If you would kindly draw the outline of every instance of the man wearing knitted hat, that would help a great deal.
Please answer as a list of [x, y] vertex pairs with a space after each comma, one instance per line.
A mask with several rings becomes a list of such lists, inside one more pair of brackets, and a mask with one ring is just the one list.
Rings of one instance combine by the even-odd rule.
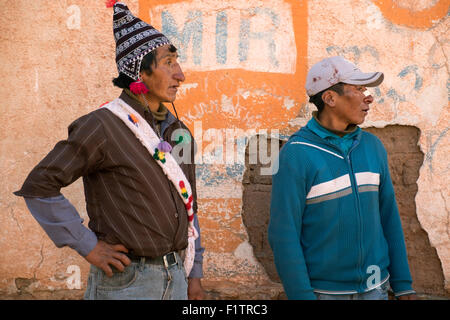
[[317, 110], [307, 125], [291, 136], [280, 152], [279, 169], [273, 178], [270, 221], [268, 234], [277, 270], [289, 299], [364, 300], [387, 300], [389, 284], [398, 299], [415, 299], [401, 224], [389, 171], [386, 151], [379, 139], [370, 133], [361, 131], [358, 125], [363, 123], [373, 99], [366, 88], [378, 86], [383, 80], [384, 74], [379, 72], [363, 73], [352, 63], [339, 56], [322, 60], [311, 67], [306, 80], [306, 90], [311, 102], [317, 106]]
[[[177, 50], [162, 33], [133, 15], [124, 3], [114, 3], [113, 27], [116, 44], [116, 59], [119, 76], [113, 80], [114, 85], [124, 89], [119, 98], [76, 120], [70, 125], [68, 139], [60, 142], [31, 172], [16, 195], [24, 197], [29, 210], [58, 247], [69, 246], [83, 256], [91, 265], [85, 299], [201, 299], [206, 295], [201, 285], [203, 252], [200, 240], [197, 212], [193, 137], [185, 125], [164, 106], [165, 101], [173, 104], [179, 86], [185, 79], [177, 58]], [[72, 183], [81, 176], [83, 180], [90, 229], [83, 226], [81, 217], [67, 199], [60, 193], [60, 189]]]

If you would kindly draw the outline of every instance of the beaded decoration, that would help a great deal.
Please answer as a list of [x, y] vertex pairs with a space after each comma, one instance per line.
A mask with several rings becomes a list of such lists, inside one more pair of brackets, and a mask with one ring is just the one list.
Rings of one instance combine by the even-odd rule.
[[155, 151], [153, 157], [155, 160], [160, 161], [164, 164], [166, 161], [165, 156], [165, 152], [160, 151], [158, 148], [155, 148]]
[[180, 144], [184, 142], [185, 143], [189, 143], [191, 142], [191, 138], [189, 134], [185, 133], [181, 134], [174, 140], [176, 140], [176, 144]]
[[167, 142], [161, 139], [160, 143], [158, 145], [158, 149], [163, 152], [171, 152], [172, 150], [172, 146]]
[[176, 188], [184, 204], [187, 211], [189, 224], [188, 231], [188, 246], [184, 263], [186, 273], [189, 275], [194, 262], [195, 252], [195, 241], [198, 237], [198, 233], [193, 224], [194, 215], [193, 208], [193, 196], [190, 184], [181, 168], [173, 157], [169, 152], [165, 152], [157, 147], [162, 143], [160, 139], [156, 134], [148, 123], [138, 114], [133, 114], [134, 109], [119, 98], [103, 106], [123, 121], [128, 128], [134, 133], [137, 138], [149, 152], [159, 165], [168, 178]]
[[128, 118], [134, 125], [138, 127], [139, 126], [137, 117], [133, 114], [129, 114], [128, 117]]
[[109, 103], [110, 102], [106, 102], [102, 104], [98, 107], [100, 108]]

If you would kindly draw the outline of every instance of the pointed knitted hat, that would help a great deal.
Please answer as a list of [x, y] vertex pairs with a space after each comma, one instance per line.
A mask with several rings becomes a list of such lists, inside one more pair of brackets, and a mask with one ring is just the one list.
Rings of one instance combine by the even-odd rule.
[[127, 6], [124, 3], [118, 2], [114, 4], [113, 27], [114, 35], [116, 43], [116, 60], [118, 72], [126, 75], [136, 81], [139, 79], [139, 73], [142, 60], [144, 56], [159, 47], [171, 43], [165, 36], [152, 26], [146, 23], [133, 15]]

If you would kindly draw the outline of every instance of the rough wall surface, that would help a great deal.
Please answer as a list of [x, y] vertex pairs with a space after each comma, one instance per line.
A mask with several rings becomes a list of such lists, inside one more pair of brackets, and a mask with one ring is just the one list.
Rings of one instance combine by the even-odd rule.
[[[419, 128], [418, 146], [424, 155], [417, 181], [406, 181], [411, 185], [417, 184], [414, 212], [419, 220], [413, 228], [422, 230], [430, 245], [422, 250], [435, 251], [442, 269], [443, 279], [430, 277], [429, 285], [439, 282], [450, 292], [450, 258], [449, 107], [450, 93], [448, 0], [322, 0], [230, 1], [126, 0], [131, 10], [163, 31], [180, 48], [180, 61], [187, 77], [176, 102], [178, 112], [192, 130], [199, 145], [198, 164], [199, 213], [205, 248], [205, 283], [212, 292], [224, 292], [227, 298], [239, 297], [228, 288], [262, 288], [263, 292], [247, 291], [261, 298], [276, 298], [281, 291], [255, 256], [242, 215], [246, 145], [254, 135], [286, 137], [308, 121], [314, 108], [308, 104], [303, 86], [307, 68], [325, 56], [340, 54], [352, 60], [365, 71], [377, 70], [385, 72], [385, 82], [372, 92], [375, 100], [364, 126], [382, 128], [391, 125], [405, 125]], [[0, 169], [5, 180], [0, 193], [1, 224], [0, 239], [0, 291], [7, 295], [41, 293], [48, 298], [53, 290], [55, 296], [79, 298], [86, 283], [88, 264], [69, 248], [57, 249], [27, 211], [23, 200], [11, 194], [18, 189], [28, 173], [56, 142], [67, 137], [67, 127], [74, 119], [117, 97], [121, 91], [112, 87], [111, 80], [116, 75], [111, 9], [106, 9], [103, 1], [33, 1], [17, 0], [4, 3], [4, 12], [0, 17], [2, 48], [0, 52], [0, 67], [4, 78], [0, 136]], [[62, 190], [87, 221], [81, 181]], [[259, 154], [258, 158], [270, 162], [272, 158]], [[74, 281], [78, 273], [82, 283]]]
[[444, 277], [441, 262], [438, 257], [435, 248], [431, 246], [427, 233], [421, 226], [416, 213], [416, 208], [415, 199], [418, 189], [417, 183], [420, 167], [423, 163], [424, 155], [417, 146], [420, 134], [417, 128], [410, 126], [401, 126], [395, 125], [382, 128], [366, 128], [365, 130], [370, 132], [379, 137], [385, 146], [388, 152], [388, 161], [402, 223], [411, 271], [414, 283], [414, 287], [417, 292], [450, 297], [450, 293], [446, 292], [444, 285]]

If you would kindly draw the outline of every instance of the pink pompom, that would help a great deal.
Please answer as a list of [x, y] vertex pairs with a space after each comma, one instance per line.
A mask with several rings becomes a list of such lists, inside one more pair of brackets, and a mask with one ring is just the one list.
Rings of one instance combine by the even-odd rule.
[[109, 8], [113, 7], [116, 2], [118, 2], [118, 0], [107, 0], [105, 3], [107, 8]]
[[149, 91], [146, 85], [141, 81], [137, 81], [130, 84], [130, 91], [134, 94], [136, 95], [141, 94], [145, 94]]

